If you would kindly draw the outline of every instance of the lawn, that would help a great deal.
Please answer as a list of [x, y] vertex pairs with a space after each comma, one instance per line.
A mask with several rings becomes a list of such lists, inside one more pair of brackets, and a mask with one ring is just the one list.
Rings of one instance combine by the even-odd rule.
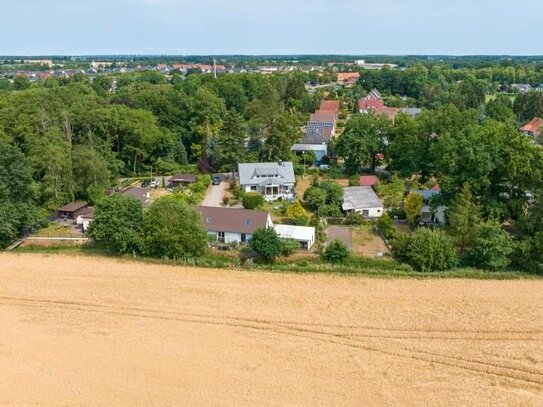
[[61, 225], [57, 223], [53, 222], [48, 225], [48, 226], [37, 231], [31, 236], [38, 237], [73, 237], [72, 228], [70, 225]]
[[377, 253], [382, 253], [385, 255], [389, 255], [390, 253], [382, 238], [377, 232], [373, 231], [371, 225], [361, 225], [363, 226], [351, 227], [351, 234], [353, 245], [353, 254], [364, 257], [376, 257]]

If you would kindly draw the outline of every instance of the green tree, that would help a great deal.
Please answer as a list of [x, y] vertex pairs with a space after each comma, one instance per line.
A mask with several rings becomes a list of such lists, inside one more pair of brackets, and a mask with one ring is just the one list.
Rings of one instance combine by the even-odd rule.
[[408, 222], [413, 227], [416, 225], [418, 217], [422, 208], [424, 203], [423, 198], [420, 194], [411, 191], [404, 201], [404, 208]]
[[478, 230], [471, 255], [472, 261], [476, 266], [495, 271], [503, 269], [509, 265], [511, 261], [510, 257], [514, 249], [512, 238], [507, 232], [503, 230], [499, 224], [491, 222], [481, 226]]
[[404, 199], [404, 194], [406, 190], [404, 180], [397, 176], [398, 175], [393, 175], [391, 181], [386, 183], [380, 183], [377, 188], [379, 195], [383, 198], [384, 202], [387, 207], [399, 207]]
[[338, 239], [335, 239], [327, 245], [322, 255], [322, 257], [325, 261], [333, 263], [342, 263], [346, 261], [350, 255], [350, 250], [345, 243]]
[[320, 207], [326, 204], [327, 196], [327, 192], [323, 189], [316, 186], [312, 186], [304, 192], [303, 199], [312, 210], [316, 210]]
[[281, 240], [273, 228], [261, 228], [254, 232], [249, 243], [251, 249], [266, 261], [273, 261], [282, 253], [282, 244]]
[[[104, 191], [108, 187], [110, 178], [110, 173], [107, 162], [92, 148], [84, 146], [75, 146], [72, 151], [72, 156], [73, 176], [75, 180], [75, 194], [78, 198], [92, 201], [91, 197], [96, 197], [97, 193], [100, 189]], [[101, 193], [97, 196], [103, 196]]]
[[424, 228], [418, 228], [413, 234], [408, 242], [407, 251], [406, 255], [410, 264], [416, 269], [423, 272], [438, 271], [448, 270], [456, 265], [458, 260], [456, 251], [450, 238], [441, 230], [435, 230]]
[[196, 209], [172, 196], [166, 196], [156, 200], [144, 214], [143, 228], [144, 232], [143, 247], [144, 253], [152, 257], [173, 259], [190, 258], [202, 256], [205, 252], [208, 240], [207, 233], [202, 224], [200, 216]]
[[95, 217], [88, 230], [87, 235], [94, 240], [101, 242], [110, 252], [123, 253], [135, 253], [140, 250], [142, 233], [143, 211], [141, 203], [136, 199], [132, 197], [119, 194], [114, 194], [97, 203]]
[[286, 257], [290, 256], [293, 252], [300, 248], [300, 245], [298, 241], [294, 239], [281, 239], [281, 255]]
[[390, 121], [387, 117], [380, 115], [375, 115], [371, 114], [354, 114], [348, 124], [345, 130], [340, 136], [336, 145], [336, 151], [339, 156], [345, 159], [345, 164], [349, 174], [356, 174], [360, 172], [362, 166], [366, 165], [374, 169], [377, 163], [376, 158], [377, 153], [383, 152], [385, 145], [389, 138], [391, 125]]
[[452, 238], [461, 255], [468, 253], [473, 246], [482, 220], [479, 207], [474, 203], [472, 194], [468, 184], [464, 184], [460, 192], [457, 194], [450, 207], [447, 214], [448, 222], [447, 231]]
[[37, 209], [35, 205], [35, 186], [28, 161], [22, 152], [16, 147], [1, 141], [0, 142], [0, 248], [4, 247], [21, 235], [24, 230], [35, 222], [37, 218]]

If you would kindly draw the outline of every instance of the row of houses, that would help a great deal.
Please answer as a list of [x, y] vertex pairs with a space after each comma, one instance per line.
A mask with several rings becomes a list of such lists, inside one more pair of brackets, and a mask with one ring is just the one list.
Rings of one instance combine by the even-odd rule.
[[293, 145], [291, 149], [296, 155], [301, 156], [309, 152], [313, 152], [316, 160], [315, 164], [318, 166], [322, 165], [328, 155], [328, 145], [336, 133], [337, 120], [340, 109], [340, 100], [322, 100], [318, 110], [311, 115], [305, 129], [305, 132], [301, 140]]

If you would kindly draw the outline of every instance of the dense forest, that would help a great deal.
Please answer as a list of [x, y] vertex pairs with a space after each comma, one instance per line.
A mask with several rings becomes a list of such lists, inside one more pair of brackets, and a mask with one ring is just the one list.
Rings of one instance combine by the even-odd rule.
[[[182, 169], [196, 172], [231, 171], [242, 161], [298, 160], [291, 155], [291, 147], [302, 135], [302, 127], [323, 98], [342, 100], [340, 123], [344, 130], [331, 147], [330, 160], [333, 169], [350, 174], [372, 171], [376, 166], [385, 167], [407, 180], [422, 184], [434, 179], [442, 187], [441, 204], [458, 208], [469, 205], [477, 216], [473, 222], [496, 222], [509, 225], [511, 234], [516, 240], [517, 266], [539, 269], [543, 263], [543, 206], [540, 197], [543, 190], [543, 149], [518, 131], [518, 127], [534, 117], [543, 115], [543, 93], [534, 91], [519, 93], [510, 85], [523, 82], [535, 86], [543, 82], [543, 63], [528, 60], [488, 59], [444, 60], [420, 59], [402, 69], [360, 70], [361, 75], [357, 85], [347, 88], [331, 85], [309, 94], [306, 84], [333, 82], [336, 71], [328, 67], [322, 72], [294, 72], [265, 75], [255, 73], [195, 74], [183, 75], [177, 71], [167, 76], [153, 70], [134, 73], [90, 76], [79, 74], [66, 78], [32, 82], [23, 76], [4, 81], [0, 91], [0, 244], [5, 245], [31, 226], [37, 224], [60, 206], [75, 199], [97, 203], [120, 178], [150, 174], [169, 174]], [[389, 106], [424, 108], [416, 119], [399, 113], [394, 124], [381, 117], [356, 113], [357, 100], [373, 89], [379, 89]], [[386, 62], [401, 63], [389, 57]]]

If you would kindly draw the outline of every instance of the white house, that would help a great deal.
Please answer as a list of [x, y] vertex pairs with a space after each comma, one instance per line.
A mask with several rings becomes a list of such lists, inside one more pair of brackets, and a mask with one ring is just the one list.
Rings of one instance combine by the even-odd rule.
[[344, 198], [342, 206], [343, 211], [348, 212], [357, 212], [368, 218], [378, 218], [382, 216], [384, 212], [384, 204], [376, 194], [371, 186], [361, 186], [357, 187], [344, 187]]
[[246, 192], [257, 192], [263, 195], [266, 201], [273, 201], [280, 198], [288, 200], [292, 200], [295, 195], [295, 177], [292, 162], [287, 162], [277, 161], [279, 162], [257, 163], [242, 163], [238, 164], [239, 181], [242, 189]]
[[78, 214], [76, 220], [76, 224], [81, 226], [83, 230], [83, 231], [87, 231], [88, 228], [90, 224], [94, 219], [95, 213], [95, 209], [92, 207], [87, 207]]
[[315, 242], [315, 227], [307, 227], [301, 226], [289, 225], [275, 224], [274, 228], [276, 232], [281, 238], [286, 239], [292, 239], [298, 241], [301, 249], [310, 250]]

